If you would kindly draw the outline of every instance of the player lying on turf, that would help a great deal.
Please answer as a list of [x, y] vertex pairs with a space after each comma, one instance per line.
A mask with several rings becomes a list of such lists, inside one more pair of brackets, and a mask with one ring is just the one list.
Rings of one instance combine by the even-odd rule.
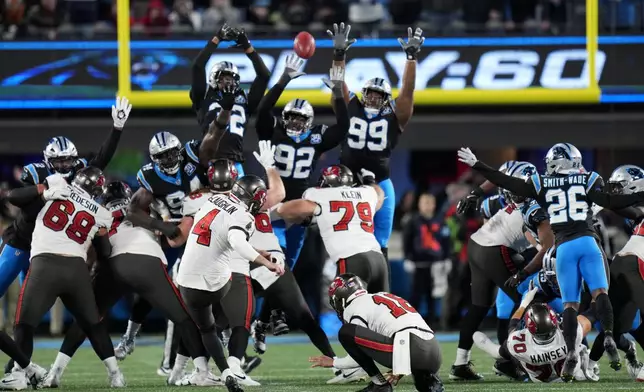
[[[363, 368], [371, 378], [370, 384], [359, 392], [385, 392], [393, 390], [392, 385], [405, 375], [413, 374], [415, 388], [420, 392], [443, 392], [443, 384], [437, 375], [442, 361], [441, 349], [434, 333], [424, 320], [406, 300], [387, 292], [368, 294], [365, 283], [356, 275], [348, 273], [337, 276], [330, 286], [328, 292], [330, 304], [337, 313], [343, 324], [338, 333], [338, 338], [343, 347], [349, 355], [342, 358], [322, 356], [309, 358], [314, 367], [333, 367], [341, 369]], [[387, 376], [383, 375], [378, 368], [376, 363], [392, 370]]]
[[[550, 382], [561, 381], [561, 373], [567, 353], [567, 349], [557, 315], [548, 305], [536, 302], [532, 303], [538, 288], [534, 287], [524, 296], [518, 309], [514, 314], [511, 321], [509, 339], [499, 345], [494, 343], [484, 334], [477, 331], [473, 337], [474, 341], [479, 348], [495, 358], [516, 359], [523, 367], [533, 382]], [[578, 327], [577, 340], [575, 346], [581, 360], [574, 370], [574, 376], [577, 381], [585, 380], [598, 381], [599, 379], [588, 366], [588, 354], [587, 349], [580, 341], [591, 329], [595, 318], [587, 314], [578, 316]], [[524, 328], [518, 328], [523, 318]]]

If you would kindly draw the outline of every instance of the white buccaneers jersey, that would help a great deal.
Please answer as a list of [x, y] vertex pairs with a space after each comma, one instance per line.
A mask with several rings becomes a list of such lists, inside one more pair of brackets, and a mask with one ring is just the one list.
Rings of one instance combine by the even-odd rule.
[[31, 257], [44, 253], [50, 253], [68, 256], [81, 257], [86, 260], [89, 246], [96, 233], [102, 228], [110, 229], [112, 221], [112, 214], [92, 198], [86, 191], [68, 184], [70, 196], [63, 200], [56, 200], [48, 201], [38, 214], [31, 244]]
[[211, 194], [207, 199], [194, 217], [194, 222], [188, 237], [177, 278], [178, 284], [185, 287], [208, 291], [216, 291], [223, 287], [230, 278], [231, 271], [230, 260], [233, 250], [228, 240], [228, 230], [241, 230], [249, 239], [254, 229], [254, 220], [251, 214], [247, 211], [246, 206], [235, 201], [224, 194]]
[[[533, 382], [550, 382], [559, 380], [561, 372], [567, 353], [567, 348], [562, 331], [558, 329], [552, 342], [545, 344], [539, 344], [535, 342], [527, 328], [513, 332], [508, 338], [507, 343], [508, 349], [512, 356], [520, 362]], [[579, 323], [577, 333], [579, 343], [583, 335], [583, 328]], [[579, 371], [581, 369], [576, 369], [575, 372]]]
[[[249, 242], [256, 250], [264, 250], [272, 253], [277, 252], [282, 253], [278, 238], [274, 233], [269, 214], [271, 212], [262, 212], [254, 216], [254, 231], [250, 237]], [[249, 261], [240, 256], [237, 252], [233, 252], [230, 263], [231, 269], [234, 272], [250, 276], [250, 266]], [[259, 267], [262, 268], [268, 268], [264, 267]]]
[[634, 228], [631, 236], [625, 245], [617, 254], [619, 255], [632, 254], [636, 255], [639, 259], [644, 260], [644, 222], [640, 223]]
[[110, 257], [114, 257], [118, 255], [127, 253], [151, 256], [158, 258], [165, 264], [167, 264], [167, 260], [156, 236], [153, 232], [142, 227], [133, 226], [131, 222], [125, 219], [127, 207], [125, 201], [107, 205], [113, 219], [109, 234], [112, 248]]
[[530, 245], [525, 236], [524, 223], [524, 219], [521, 211], [511, 204], [499, 211], [471, 236], [471, 239], [481, 246], [506, 246], [520, 253], [527, 249]]
[[314, 202], [319, 205], [319, 213], [314, 217], [314, 221], [318, 224], [324, 244], [331, 260], [335, 261], [361, 253], [372, 251], [380, 252], [380, 246], [374, 235], [374, 228], [373, 219], [378, 201], [378, 196], [374, 188], [370, 186], [351, 187], [345, 186], [332, 188], [310, 188], [303, 194], [302, 198]]
[[433, 332], [418, 312], [405, 300], [392, 294], [384, 292], [373, 294], [369, 294], [365, 290], [363, 294], [358, 293], [356, 297], [350, 300], [344, 309], [343, 316], [345, 322], [363, 326], [375, 332], [385, 336], [391, 337], [397, 332], [403, 330], [412, 328], [432, 336], [424, 336], [425, 340], [433, 338]]

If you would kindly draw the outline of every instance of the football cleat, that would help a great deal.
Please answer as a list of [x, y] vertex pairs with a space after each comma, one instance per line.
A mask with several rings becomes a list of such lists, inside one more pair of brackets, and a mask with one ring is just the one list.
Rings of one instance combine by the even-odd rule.
[[270, 321], [272, 325], [272, 331], [274, 336], [278, 336], [288, 334], [290, 330], [285, 320], [285, 313], [280, 310], [272, 310], [271, 314]]
[[266, 352], [266, 335], [269, 325], [257, 320], [251, 326], [251, 335], [253, 339], [254, 343], [253, 347], [255, 352], [261, 355]]
[[199, 369], [194, 369], [192, 373], [184, 377], [173, 385], [180, 386], [205, 386], [203, 387], [212, 386], [223, 386], [224, 384], [221, 379], [210, 372], [199, 371]]
[[575, 370], [579, 362], [579, 358], [576, 352], [570, 351], [566, 357], [564, 363], [563, 367], [561, 371], [561, 378], [563, 382], [571, 382], [575, 377]]
[[460, 381], [478, 381], [483, 379], [483, 376], [480, 374], [475, 372], [474, 367], [471, 361], [464, 365], [452, 365], [449, 376], [449, 380]]
[[227, 369], [222, 372], [222, 377], [225, 381], [225, 385], [228, 391], [229, 392], [243, 392], [243, 389], [240, 387], [236, 377], [233, 375], [230, 369]]
[[625, 358], [627, 362], [627, 368], [629, 375], [633, 378], [637, 378], [640, 371], [644, 365], [638, 360], [637, 355], [637, 351], [635, 343], [629, 339], [629, 349], [626, 351]]
[[108, 376], [111, 388], [122, 388], [126, 387], [126, 384], [125, 379], [121, 371], [119, 370], [115, 370], [117, 371], [110, 372]]
[[25, 372], [21, 370], [15, 370], [0, 380], [0, 390], [24, 390], [28, 388], [29, 384]]
[[171, 386], [176, 385], [181, 385], [179, 384], [186, 375], [185, 368], [186, 370], [187, 362], [186, 362], [182, 365], [177, 364], [179, 363], [175, 363], [175, 365], [172, 369], [169, 375], [167, 380], [167, 384]]
[[130, 355], [134, 351], [135, 347], [135, 339], [131, 339], [126, 336], [128, 335], [123, 335], [120, 341], [114, 350], [115, 356], [117, 360], [121, 361], [125, 359], [127, 355]]
[[580, 352], [580, 368], [583, 378], [578, 376], [575, 378], [578, 380], [587, 380], [595, 382], [599, 381], [599, 376], [595, 373], [593, 369], [590, 365], [589, 355], [587, 347], [583, 346]]
[[64, 369], [60, 367], [54, 367], [53, 364], [42, 382], [42, 388], [57, 388], [61, 386], [61, 380]]
[[363, 380], [367, 379], [368, 375], [363, 369], [358, 367], [359, 368], [350, 369], [336, 370], [334, 378], [327, 381], [326, 384], [346, 384]]
[[156, 372], [158, 376], [163, 377], [169, 377], [170, 374], [173, 368], [167, 367], [162, 364], [157, 370]]
[[29, 381], [30, 385], [35, 389], [40, 385], [47, 374], [47, 370], [40, 366], [32, 362], [25, 370], [26, 377]]
[[392, 392], [393, 388], [391, 384], [387, 383], [380, 385], [370, 382], [367, 387], [363, 388], [357, 392]]
[[493, 366], [494, 371], [496, 375], [501, 376], [507, 377], [513, 380], [520, 381], [524, 380], [523, 374], [520, 374], [519, 370], [513, 361], [509, 360], [502, 359], [498, 359]]
[[229, 359], [229, 369], [234, 377], [236, 378], [238, 384], [245, 386], [260, 386], [260, 383], [250, 378], [250, 376], [246, 375], [239, 365], [232, 363]]
[[616, 371], [620, 370], [622, 366], [616, 344], [613, 337], [607, 334], [604, 341], [604, 348], [606, 353], [608, 357], [610, 366]]
[[247, 374], [249, 374], [256, 368], [261, 364], [262, 360], [259, 356], [248, 356], [250, 357], [246, 357], [242, 358], [241, 365], [242, 370]]

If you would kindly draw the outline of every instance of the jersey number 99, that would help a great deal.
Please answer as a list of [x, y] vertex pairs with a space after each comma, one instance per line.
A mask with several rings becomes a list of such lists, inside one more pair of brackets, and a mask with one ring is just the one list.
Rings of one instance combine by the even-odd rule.
[[551, 189], [546, 192], [545, 199], [548, 204], [548, 212], [551, 224], [558, 224], [568, 222], [569, 219], [575, 221], [582, 221], [587, 218], [588, 210], [588, 202], [584, 200], [578, 200], [578, 197], [582, 197], [586, 195], [585, 187], [579, 185], [573, 185], [565, 192], [561, 189]]
[[[232, 133], [237, 135], [243, 138], [245, 127], [246, 121], [245, 108], [237, 104], [232, 107], [230, 119], [227, 129]], [[209, 107], [209, 111], [215, 111], [216, 116], [218, 116], [221, 110], [221, 106], [217, 102], [213, 102]]]
[[304, 147], [298, 148], [285, 144], [281, 144], [277, 146], [275, 154], [275, 160], [278, 164], [278, 171], [281, 177], [297, 179], [308, 179], [310, 175], [315, 151], [314, 147]]
[[369, 151], [383, 151], [387, 148], [388, 121], [385, 119], [369, 122], [357, 117], [352, 117], [350, 121], [348, 140], [348, 146], [353, 149], [363, 150], [366, 146]]

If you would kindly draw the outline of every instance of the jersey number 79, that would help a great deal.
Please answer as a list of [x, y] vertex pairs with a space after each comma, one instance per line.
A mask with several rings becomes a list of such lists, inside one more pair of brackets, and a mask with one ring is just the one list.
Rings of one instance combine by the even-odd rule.
[[347, 231], [350, 223], [357, 212], [359, 218], [361, 222], [360, 225], [363, 230], [369, 233], [374, 233], [373, 217], [370, 204], [366, 202], [361, 202], [354, 205], [354, 203], [350, 201], [330, 201], [330, 212], [338, 212], [343, 211], [344, 213], [339, 222], [332, 227], [335, 232], [342, 231]]

